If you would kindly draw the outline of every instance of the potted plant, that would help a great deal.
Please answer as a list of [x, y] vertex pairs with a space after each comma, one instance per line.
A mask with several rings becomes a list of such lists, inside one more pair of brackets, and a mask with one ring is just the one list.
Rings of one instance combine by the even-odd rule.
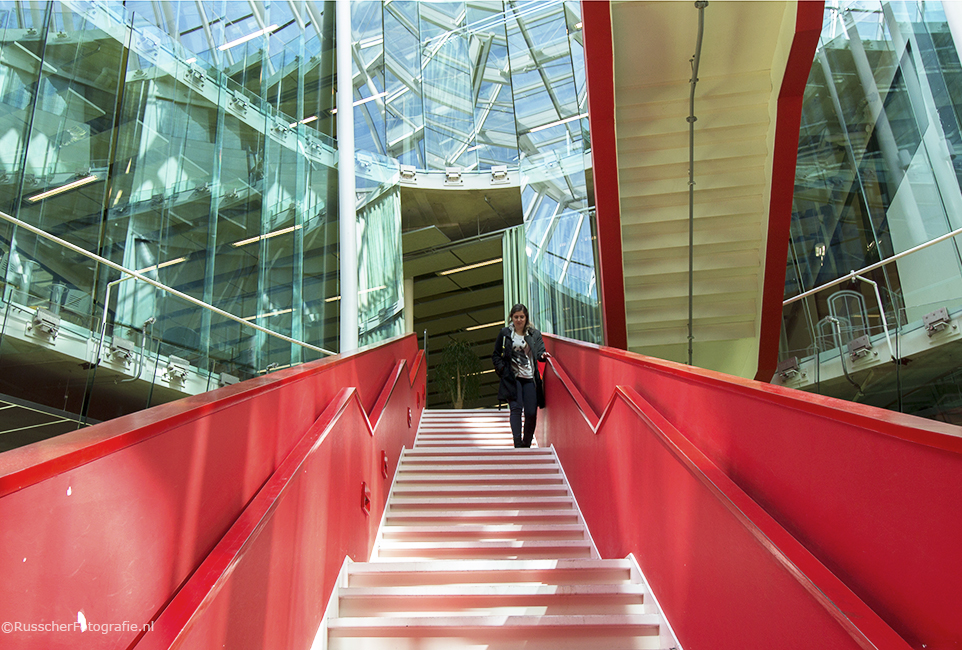
[[443, 348], [440, 361], [435, 371], [435, 378], [439, 391], [450, 398], [454, 408], [459, 409], [463, 408], [464, 401], [477, 398], [479, 394], [480, 383], [481, 363], [478, 357], [469, 345], [462, 341], [454, 340]]

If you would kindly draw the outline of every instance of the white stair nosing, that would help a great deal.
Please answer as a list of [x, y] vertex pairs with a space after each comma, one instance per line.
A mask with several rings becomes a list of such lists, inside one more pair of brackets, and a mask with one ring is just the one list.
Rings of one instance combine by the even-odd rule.
[[348, 587], [342, 590], [343, 597], [357, 599], [383, 597], [464, 597], [474, 595], [482, 597], [516, 596], [521, 597], [564, 596], [596, 596], [601, 597], [616, 596], [645, 598], [650, 593], [645, 585], [636, 583], [557, 585], [541, 585], [522, 583], [490, 583], [488, 584], [467, 584], [420, 586], [360, 587]]
[[410, 630], [418, 628], [434, 628], [458, 630], [462, 632], [477, 629], [514, 627], [537, 628], [557, 628], [562, 629], [602, 627], [610, 631], [616, 628], [651, 628], [655, 635], [660, 624], [660, 616], [648, 614], [635, 614], [633, 615], [535, 616], [456, 616], [434, 617], [352, 617], [336, 619], [329, 624], [329, 630], [334, 634], [342, 634], [353, 629], [389, 629]]

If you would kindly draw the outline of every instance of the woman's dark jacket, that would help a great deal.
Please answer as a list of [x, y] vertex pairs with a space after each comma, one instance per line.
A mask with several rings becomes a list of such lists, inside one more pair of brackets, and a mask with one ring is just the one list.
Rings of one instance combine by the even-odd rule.
[[[511, 336], [513, 328], [509, 326], [502, 329], [497, 337], [492, 359], [496, 372], [500, 378], [498, 397], [508, 401], [516, 399], [517, 387], [515, 374], [511, 363], [512, 351], [512, 345]], [[537, 361], [542, 358], [546, 351], [541, 332], [529, 327], [525, 335], [525, 339], [534, 357], [534, 379], [536, 384], [538, 404], [539, 408], [544, 408], [545, 403], [543, 383]]]

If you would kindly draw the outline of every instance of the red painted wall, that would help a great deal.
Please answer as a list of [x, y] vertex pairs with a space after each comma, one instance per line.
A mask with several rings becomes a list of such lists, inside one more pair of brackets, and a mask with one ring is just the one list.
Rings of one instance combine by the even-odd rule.
[[[158, 650], [170, 648], [309, 648], [319, 626], [345, 556], [359, 562], [368, 560], [402, 446], [412, 446], [416, 428], [407, 419], [407, 405], [416, 387], [406, 385], [406, 380], [398, 381], [395, 392], [373, 430], [353, 388], [343, 389], [181, 590], [136, 647], [140, 650]], [[362, 484], [370, 488], [371, 512], [362, 509]], [[380, 463], [382, 449], [392, 459], [387, 476], [382, 475]]]
[[[729, 479], [914, 648], [957, 649], [962, 642], [962, 588], [962, 558], [957, 543], [962, 536], [962, 438], [957, 427], [614, 350], [547, 337], [548, 348], [579, 389], [590, 387], [582, 408], [602, 414], [618, 385], [630, 386]], [[546, 422], [580, 501], [596, 542], [614, 554], [637, 542], [638, 529], [617, 522], [631, 521], [633, 502], [620, 505], [627, 510], [612, 520], [604, 500], [624, 500], [620, 481], [647, 480], [640, 455], [626, 451], [632, 448], [629, 432], [639, 425], [622, 423], [629, 431], [619, 431], [605, 447], [608, 457], [591, 458], [582, 446], [602, 442], [573, 442], [587, 435], [583, 430], [555, 437], [573, 426], [575, 408], [567, 403], [557, 375], [549, 372]], [[694, 524], [687, 502], [673, 497], [662, 506], [679, 535], [687, 535]], [[660, 496], [672, 496], [667, 485], [651, 486]]]
[[776, 371], [779, 341], [781, 330], [786, 268], [794, 191], [803, 96], [821, 32], [824, 10], [824, 1], [804, 0], [797, 3], [795, 34], [778, 98], [770, 198], [768, 232], [764, 262], [763, 296], [760, 312], [759, 347], [758, 364], [755, 379], [768, 382]]
[[[88, 622], [141, 624], [152, 620], [210, 552], [344, 386], [356, 386], [358, 399], [366, 412], [379, 412], [385, 385], [397, 385], [386, 422], [398, 423], [395, 408], [402, 409], [407, 430], [406, 408], [415, 411], [411, 439], [419, 417], [424, 378], [415, 336], [409, 335], [374, 348], [316, 362], [144, 411], [0, 455], [0, 588], [0, 610], [3, 620], [30, 624], [75, 623], [81, 611]], [[79, 630], [5, 634], [3, 648], [74, 648]], [[127, 649], [139, 633], [132, 629], [97, 635], [85, 634], [84, 647]], [[420, 369], [414, 387], [408, 379], [398, 382], [397, 359]], [[393, 466], [397, 463], [398, 445], [387, 445]]]
[[627, 349], [627, 323], [626, 318], [617, 152], [616, 147], [613, 42], [610, 7], [608, 0], [581, 1], [590, 129], [592, 144], [591, 150], [596, 214], [598, 257], [604, 342], [607, 346]]

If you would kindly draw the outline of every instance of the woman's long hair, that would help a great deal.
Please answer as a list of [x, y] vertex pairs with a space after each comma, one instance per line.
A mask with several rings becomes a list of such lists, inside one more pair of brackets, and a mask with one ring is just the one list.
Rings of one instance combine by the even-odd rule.
[[509, 313], [509, 326], [513, 327], [512, 319], [514, 314], [519, 312], [523, 312], [525, 316], [525, 325], [524, 329], [525, 333], [529, 333], [531, 331], [532, 327], [528, 310], [525, 305], [518, 303], [512, 307]]

